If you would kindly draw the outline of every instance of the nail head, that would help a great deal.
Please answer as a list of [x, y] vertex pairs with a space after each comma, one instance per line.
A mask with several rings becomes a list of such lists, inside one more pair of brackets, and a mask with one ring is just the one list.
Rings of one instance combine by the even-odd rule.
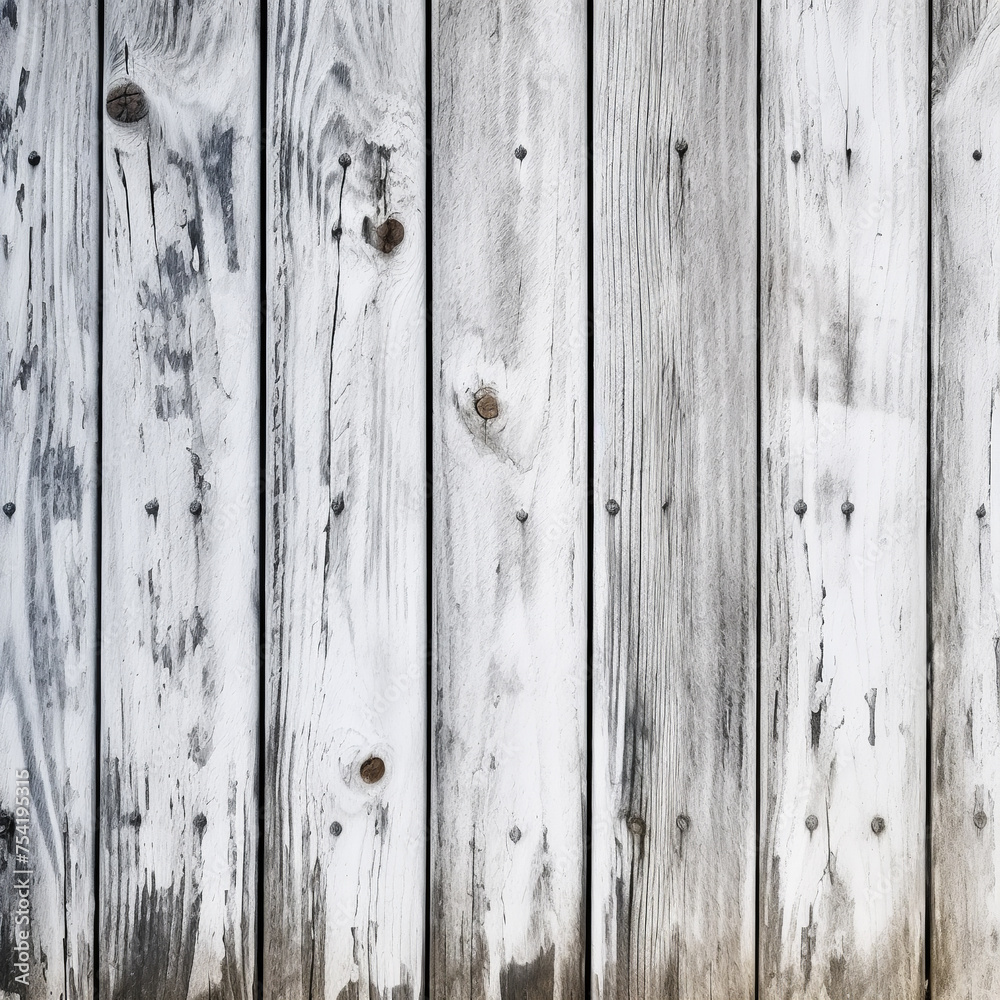
[[984, 811], [980, 809], [975, 812], [973, 819], [975, 825], [978, 829], [982, 830], [985, 826], [987, 822], [987, 817]]
[[331, 834], [336, 837], [340, 836], [342, 832], [342, 826], [339, 821], [334, 821], [331, 825], [330, 830]]
[[982, 156], [981, 150], [977, 149], [973, 151], [973, 160], [977, 161], [981, 160]]
[[803, 517], [807, 510], [807, 506], [804, 500], [800, 499], [795, 502], [793, 509], [794, 513], [800, 517]]
[[31, 151], [28, 156], [28, 164], [34, 167], [38, 166], [40, 162], [40, 154], [36, 151]]
[[881, 835], [885, 828], [885, 820], [880, 816], [875, 816], [871, 822], [871, 830], [877, 835]]
[[159, 504], [158, 499], [155, 498], [148, 501], [144, 506], [146, 513], [153, 517], [157, 516], [159, 509]]
[[379, 757], [373, 756], [364, 761], [360, 767], [360, 773], [362, 780], [369, 784], [374, 784], [381, 780], [385, 773], [385, 765], [383, 760]]
[[799, 150], [796, 149], [791, 152], [791, 159], [793, 163], [798, 163], [801, 158], [801, 154]]
[[818, 819], [815, 814], [811, 814], [806, 817], [805, 824], [810, 833], [814, 832], [818, 827]]
[[509, 832], [509, 836], [510, 840], [514, 843], [518, 843], [521, 838], [522, 834], [518, 826], [514, 825]]
[[688, 150], [688, 142], [683, 138], [679, 138], [675, 144], [675, 149], [679, 156], [683, 157]]
[[148, 114], [148, 101], [142, 89], [130, 80], [124, 80], [112, 86], [108, 93], [106, 104], [107, 113], [113, 119], [124, 124], [131, 124], [143, 120]]
[[331, 507], [334, 515], [339, 517], [345, 509], [345, 501], [343, 492], [339, 492], [333, 499], [331, 503]]
[[605, 509], [610, 515], [615, 516], [620, 512], [620, 504], [614, 499], [608, 499], [605, 505]]
[[15, 504], [12, 502], [8, 502], [3, 505], [3, 512], [8, 518], [12, 518], [16, 510]]
[[524, 160], [527, 154], [526, 148], [522, 145], [518, 145], [514, 152], [515, 157], [520, 161]]
[[843, 514], [848, 517], [854, 512], [855, 508], [854, 504], [849, 501], [845, 501], [842, 505], [841, 509]]
[[519, 509], [515, 515], [518, 521], [522, 523], [526, 522], [528, 518], [528, 513], [523, 509]]
[[985, 504], [981, 504], [976, 512], [976, 516], [980, 519], [985, 518], [987, 511]]
[[338, 161], [341, 167], [345, 169], [352, 164], [352, 159], [349, 153], [345, 152], [339, 156]]
[[201, 515], [202, 511], [202, 503], [197, 499], [192, 501], [189, 507], [190, 513], [196, 517]]

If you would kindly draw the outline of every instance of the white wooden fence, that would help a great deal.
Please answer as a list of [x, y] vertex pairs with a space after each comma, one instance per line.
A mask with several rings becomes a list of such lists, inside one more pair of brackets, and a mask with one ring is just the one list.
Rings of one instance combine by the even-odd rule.
[[0, 960], [0, 1000], [420, 1000], [731, 1000], [977, 1000], [999, 996], [1000, 555], [992, 552], [1000, 364], [1000, 5], [983, 0], [0, 0]]

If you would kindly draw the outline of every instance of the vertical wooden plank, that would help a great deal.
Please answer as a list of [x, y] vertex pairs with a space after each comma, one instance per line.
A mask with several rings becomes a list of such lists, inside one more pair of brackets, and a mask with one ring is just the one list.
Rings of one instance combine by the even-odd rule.
[[102, 763], [101, 807], [101, 993], [116, 1000], [200, 997], [248, 998], [253, 991], [256, 911], [256, 760], [259, 668], [257, 610], [259, 323], [259, 222], [258, 27], [255, 3], [106, 0], [106, 37], [104, 389]]
[[435, 3], [432, 12], [433, 203], [434, 595], [431, 995], [442, 998], [583, 996], [587, 592], [586, 511], [587, 448], [586, 5], [582, 0]]
[[0, 336], [3, 346], [0, 385], [0, 699], [0, 996], [89, 998], [93, 991], [93, 951], [95, 770], [96, 528], [98, 398], [97, 255], [95, 248], [99, 214], [97, 86], [98, 82], [97, 4], [35, 4], [8, 0], [0, 9]]
[[926, 534], [927, 6], [922, 0], [867, 0], [849, 5], [766, 2], [762, 8], [761, 267], [762, 482], [761, 509], [761, 820], [760, 995], [764, 997], [923, 997], [926, 668], [925, 541]]
[[271, 0], [268, 20], [267, 228], [270, 247], [268, 335], [268, 641], [265, 892], [265, 996], [405, 1000], [420, 995], [423, 976], [426, 820], [426, 698], [425, 141], [424, 8], [421, 0], [348, 2]]
[[599, 0], [595, 7], [594, 75], [595, 505], [593, 764], [593, 988], [600, 997], [750, 997], [754, 988], [756, 581], [756, 5], [750, 2], [689, 4], [680, 0]]
[[992, 486], [1000, 457], [993, 445], [1000, 380], [1000, 358], [997, 242], [1000, 236], [1000, 11], [996, 3], [948, 0], [935, 4], [932, 112], [932, 550], [932, 902], [931, 989], [939, 1000], [994, 995], [1000, 988], [1000, 902], [995, 887], [1000, 858], [996, 805], [1000, 783], [1000, 564], [993, 550], [992, 523], [1000, 523], [1000, 493], [994, 502]]

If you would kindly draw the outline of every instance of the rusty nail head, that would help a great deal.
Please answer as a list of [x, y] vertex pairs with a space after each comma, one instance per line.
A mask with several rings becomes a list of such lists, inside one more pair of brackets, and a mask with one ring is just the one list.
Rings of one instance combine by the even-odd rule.
[[487, 420], [493, 419], [497, 417], [499, 412], [498, 400], [489, 390], [477, 395], [475, 406], [477, 412], [482, 419]]
[[798, 149], [792, 151], [791, 155], [791, 159], [793, 163], [798, 163], [802, 157]]
[[513, 153], [518, 160], [523, 161], [527, 155], [527, 151], [523, 145], [518, 145]]
[[146, 513], [154, 517], [158, 514], [159, 508], [159, 504], [158, 499], [154, 498], [147, 502], [144, 507]]
[[15, 504], [12, 502], [8, 502], [3, 505], [3, 512], [8, 518], [12, 518], [16, 510]]
[[29, 153], [28, 158], [28, 163], [33, 167], [39, 166], [40, 160], [40, 156], [38, 152], [33, 150]]
[[518, 826], [514, 825], [509, 832], [509, 836], [510, 840], [514, 843], [518, 843], [521, 838], [522, 834]]
[[352, 159], [349, 153], [345, 152], [339, 156], [338, 161], [341, 167], [345, 169], [352, 164]]
[[196, 517], [201, 515], [202, 511], [202, 505], [200, 501], [196, 499], [192, 501], [189, 507], [190, 513]]
[[985, 518], [987, 511], [985, 504], [981, 504], [976, 512], [976, 516], [980, 519]]
[[843, 502], [841, 509], [843, 514], [848, 517], [854, 512], [855, 508], [854, 504], [850, 500]]
[[342, 825], [337, 821], [335, 821], [331, 824], [330, 831], [334, 837], [339, 836], [342, 832]]
[[610, 499], [606, 502], [605, 507], [606, 511], [612, 516], [616, 516], [620, 511], [620, 504], [614, 499]]
[[977, 149], [973, 151], [973, 159], [977, 161], [981, 160], [982, 156], [981, 150]]
[[524, 523], [528, 518], [528, 513], [523, 509], [519, 509], [516, 514], [516, 517], [519, 522]]
[[113, 119], [124, 124], [130, 124], [143, 120], [148, 114], [148, 102], [142, 89], [130, 80], [124, 80], [112, 86], [108, 93], [106, 104], [107, 113]]
[[690, 824], [690, 820], [688, 816], [683, 813], [677, 816], [676, 823], [677, 827], [682, 833], [688, 831]]
[[688, 150], [688, 142], [683, 138], [679, 138], [675, 144], [675, 150], [682, 158]]
[[975, 812], [973, 819], [975, 825], [978, 829], [982, 830], [985, 826], [987, 822], [987, 817], [984, 811], [980, 809]]
[[818, 819], [815, 814], [811, 814], [806, 817], [805, 824], [810, 833], [814, 832], [818, 827]]
[[800, 499], [795, 502], [793, 509], [794, 513], [800, 517], [803, 517], [807, 510], [807, 506], [804, 500]]
[[876, 815], [871, 822], [871, 830], [877, 835], [881, 835], [885, 828], [885, 822], [883, 817]]
[[385, 773], [385, 765], [383, 760], [379, 757], [373, 756], [364, 761], [360, 767], [360, 773], [362, 780], [369, 784], [374, 784], [381, 780]]

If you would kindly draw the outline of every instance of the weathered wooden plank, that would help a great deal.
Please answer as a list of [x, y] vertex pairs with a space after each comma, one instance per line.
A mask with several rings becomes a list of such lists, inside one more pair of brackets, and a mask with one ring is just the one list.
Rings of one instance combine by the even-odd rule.
[[97, 6], [86, 0], [69, 5], [7, 2], [0, 9], [0, 337], [3, 345], [0, 387], [0, 689], [0, 997], [88, 999], [93, 991], [95, 721], [97, 432], [98, 425], [97, 234], [99, 223]]
[[750, 997], [754, 988], [756, 581], [756, 5], [750, 2], [689, 4], [680, 0], [599, 0], [595, 7], [594, 74], [594, 298], [595, 442], [592, 942], [596, 997]]
[[583, 996], [587, 587], [586, 516], [587, 439], [586, 194], [586, 6], [583, 0], [498, 0], [493, 3], [435, 3], [432, 11], [433, 317], [434, 651], [432, 769], [431, 995], [443, 998]]
[[104, 331], [101, 876], [101, 993], [115, 1000], [200, 997], [249, 998], [254, 987], [256, 907], [256, 760], [259, 670], [257, 599], [259, 328], [259, 39], [255, 4], [218, 1], [193, 4], [106, 0], [105, 94], [108, 99], [104, 147], [106, 195]]
[[925, 563], [926, 535], [927, 7], [921, 0], [866, 0], [850, 5], [766, 2], [762, 7], [761, 270], [761, 821], [760, 996], [770, 998], [923, 997], [926, 668]]
[[268, 645], [265, 878], [265, 996], [404, 1000], [420, 995], [423, 978], [426, 818], [426, 604], [425, 127], [424, 8], [420, 0], [399, 3], [271, 0], [268, 25], [267, 213], [269, 313], [267, 616]]
[[932, 115], [932, 476], [931, 485], [932, 733], [932, 899], [931, 990], [936, 1000], [994, 996], [1000, 989], [1000, 902], [995, 885], [1000, 856], [995, 807], [1000, 776], [1000, 563], [993, 550], [992, 525], [1000, 513], [991, 491], [997, 464], [992, 438], [1000, 389], [1000, 360], [997, 241], [1000, 235], [1000, 7], [996, 3], [946, 2], [935, 4]]

